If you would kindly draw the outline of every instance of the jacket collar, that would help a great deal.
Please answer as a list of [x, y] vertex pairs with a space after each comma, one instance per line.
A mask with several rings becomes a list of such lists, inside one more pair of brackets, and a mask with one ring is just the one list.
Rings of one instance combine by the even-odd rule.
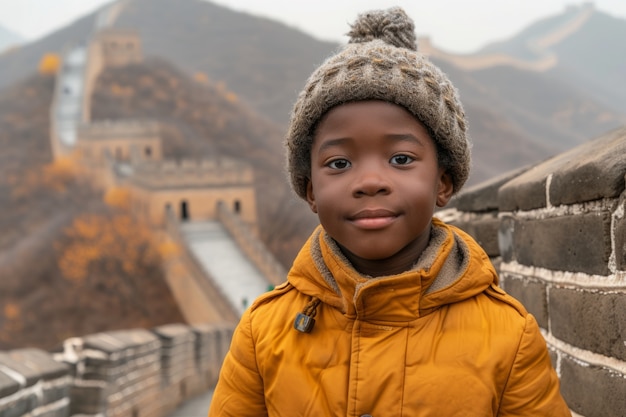
[[300, 291], [338, 309], [349, 317], [366, 321], [387, 322], [404, 322], [413, 320], [443, 305], [469, 298], [483, 291], [491, 284], [497, 281], [496, 275], [487, 256], [473, 239], [458, 229], [448, 225], [434, 218], [430, 242], [412, 269], [401, 274], [374, 278], [361, 275], [352, 266], [321, 226], [317, 228], [299, 253], [289, 274], [289, 281]]

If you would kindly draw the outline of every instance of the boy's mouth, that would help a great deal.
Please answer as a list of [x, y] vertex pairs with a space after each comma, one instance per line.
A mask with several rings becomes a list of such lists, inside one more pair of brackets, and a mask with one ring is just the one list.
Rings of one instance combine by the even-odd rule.
[[352, 223], [361, 228], [368, 229], [375, 229], [384, 227], [395, 221], [398, 216], [396, 213], [385, 209], [366, 209], [358, 212], [349, 218]]

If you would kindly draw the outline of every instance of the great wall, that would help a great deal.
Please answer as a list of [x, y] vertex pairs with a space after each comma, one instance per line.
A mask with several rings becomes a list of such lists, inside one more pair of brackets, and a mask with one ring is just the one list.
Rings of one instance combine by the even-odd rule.
[[499, 66], [507, 66], [529, 71], [542, 72], [550, 69], [557, 65], [558, 61], [556, 55], [550, 51], [550, 47], [557, 44], [573, 34], [591, 17], [594, 11], [594, 3], [585, 3], [581, 7], [571, 6], [568, 10], [572, 14], [571, 18], [564, 22], [556, 29], [541, 37], [532, 40], [527, 46], [534, 56], [532, 59], [521, 59], [504, 54], [488, 53], [481, 53], [462, 55], [448, 53], [435, 47], [427, 37], [423, 37], [418, 40], [420, 51], [430, 57], [448, 62], [459, 68], [470, 71], [479, 70]]
[[[53, 103], [51, 140], [55, 156], [65, 155], [72, 149], [79, 149], [104, 188], [124, 184], [132, 189], [134, 207], [150, 219], [155, 228], [185, 249], [166, 266], [169, 287], [181, 304], [188, 324], [173, 324], [151, 329], [132, 329], [69, 338], [61, 351], [49, 352], [29, 348], [0, 352], [0, 417], [64, 417], [75, 416], [164, 417], [172, 413], [178, 405], [213, 388], [235, 324], [244, 305], [236, 305], [242, 294], [221, 288], [194, 251], [190, 232], [180, 225], [211, 221], [223, 228], [259, 272], [268, 286], [281, 282], [287, 274], [255, 235], [255, 196], [251, 184], [252, 170], [237, 161], [163, 161], [158, 125], [155, 121], [90, 122], [85, 105], [98, 72], [107, 65], [102, 56], [95, 58], [93, 45], [89, 54], [70, 50], [66, 56], [66, 71], [58, 75], [57, 91], [71, 99], [63, 106]], [[467, 230], [484, 247], [500, 274], [500, 285], [523, 303], [538, 320], [561, 382], [561, 389], [574, 417], [626, 417], [626, 127], [610, 132], [534, 166], [524, 167], [466, 190], [436, 215]], [[140, 52], [138, 38], [130, 31], [94, 37], [96, 43], [107, 39], [132, 45], [133, 55]], [[84, 86], [63, 75], [75, 73], [77, 68], [93, 59], [98, 70], [82, 78]], [[109, 22], [119, 9], [105, 9], [101, 22]], [[215, 166], [233, 167], [231, 174], [215, 173]]]

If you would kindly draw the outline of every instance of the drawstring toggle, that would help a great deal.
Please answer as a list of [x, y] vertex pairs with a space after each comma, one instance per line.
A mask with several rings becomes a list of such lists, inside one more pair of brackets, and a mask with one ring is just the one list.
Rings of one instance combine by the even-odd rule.
[[312, 297], [309, 303], [305, 307], [303, 311], [297, 314], [294, 323], [294, 328], [298, 331], [304, 333], [310, 333], [314, 326], [315, 322], [316, 308], [320, 304], [321, 300], [316, 297]]

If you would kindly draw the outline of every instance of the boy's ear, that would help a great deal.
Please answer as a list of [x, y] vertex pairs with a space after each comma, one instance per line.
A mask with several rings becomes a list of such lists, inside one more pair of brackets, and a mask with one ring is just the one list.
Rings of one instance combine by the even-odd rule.
[[438, 191], [437, 195], [436, 204], [439, 207], [444, 207], [448, 203], [452, 196], [454, 188], [452, 180], [450, 176], [446, 170], [441, 170], [439, 180]]
[[315, 197], [313, 191], [312, 183], [310, 179], [307, 180], [306, 195], [306, 199], [312, 212], [317, 214], [317, 206], [315, 201]]

